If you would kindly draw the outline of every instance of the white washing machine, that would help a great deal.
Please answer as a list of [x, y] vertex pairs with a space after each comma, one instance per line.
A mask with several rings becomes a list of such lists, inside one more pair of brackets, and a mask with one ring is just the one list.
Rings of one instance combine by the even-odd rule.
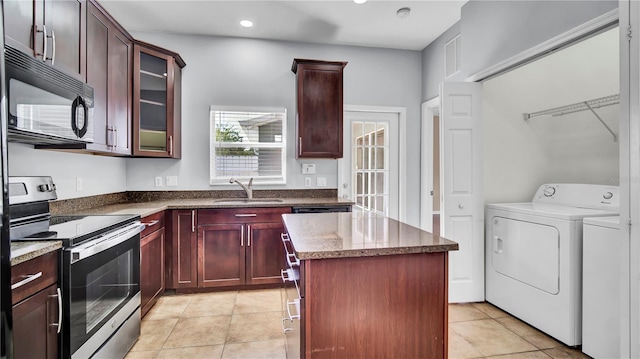
[[621, 292], [624, 271], [621, 266], [623, 262], [622, 257], [628, 255], [623, 246], [623, 241], [620, 235], [620, 216], [612, 217], [585, 218], [583, 222], [583, 279], [582, 332], [582, 351], [594, 358], [621, 358], [620, 344], [621, 330], [620, 326], [621, 314], [620, 310], [622, 297]]
[[486, 258], [486, 300], [564, 343], [573, 346], [581, 344], [582, 245], [583, 217], [616, 216], [619, 211], [619, 188], [614, 186], [578, 184], [544, 184], [538, 189], [531, 202], [521, 203], [487, 204], [485, 216], [486, 230], [485, 242]]

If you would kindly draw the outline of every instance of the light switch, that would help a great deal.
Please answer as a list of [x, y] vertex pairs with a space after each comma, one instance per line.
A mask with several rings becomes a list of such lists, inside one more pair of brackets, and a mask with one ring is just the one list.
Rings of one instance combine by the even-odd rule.
[[317, 186], [320, 187], [326, 187], [327, 185], [327, 181], [326, 177], [317, 177]]
[[156, 178], [155, 176], [155, 186], [158, 187], [162, 187], [163, 185], [162, 177], [161, 176], [157, 176]]
[[312, 185], [311, 178], [309, 177], [305, 177], [304, 179], [305, 185], [306, 187], [310, 187]]
[[315, 164], [302, 164], [302, 174], [314, 174], [316, 173], [315, 168]]
[[82, 191], [83, 189], [83, 179], [81, 177], [77, 177], [76, 180], [76, 191]]

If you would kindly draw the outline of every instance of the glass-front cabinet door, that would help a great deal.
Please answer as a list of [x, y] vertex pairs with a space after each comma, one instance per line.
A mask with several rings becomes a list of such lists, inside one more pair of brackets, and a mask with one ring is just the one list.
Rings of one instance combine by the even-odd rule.
[[134, 50], [134, 145], [133, 156], [180, 158], [180, 152], [180, 72], [181, 67], [179, 62], [172, 55], [163, 53], [156, 48], [147, 48], [136, 43]]

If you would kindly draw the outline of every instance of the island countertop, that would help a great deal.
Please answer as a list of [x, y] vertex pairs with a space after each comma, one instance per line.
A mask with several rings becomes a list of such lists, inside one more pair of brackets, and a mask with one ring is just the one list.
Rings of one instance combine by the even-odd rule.
[[310, 259], [360, 257], [390, 255], [422, 253], [431, 253], [458, 250], [458, 243], [390, 218], [368, 212], [355, 211], [348, 213], [294, 214], [286, 214], [282, 215], [285, 228], [292, 242], [297, 258], [301, 260]]

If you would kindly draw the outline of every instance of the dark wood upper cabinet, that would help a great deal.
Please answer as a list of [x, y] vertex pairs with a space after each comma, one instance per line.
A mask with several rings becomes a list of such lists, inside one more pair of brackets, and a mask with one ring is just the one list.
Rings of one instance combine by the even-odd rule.
[[301, 59], [294, 59], [291, 70], [296, 74], [296, 80], [297, 88], [296, 92], [297, 100], [296, 133], [296, 153], [298, 158], [343, 158], [343, 70], [348, 62], [336, 62]]
[[7, 44], [27, 54], [45, 62], [60, 70], [85, 82], [86, 56], [85, 46], [86, 24], [86, 0], [6, 0], [3, 2], [5, 25], [5, 39]]
[[133, 155], [141, 157], [154, 157], [181, 158], [181, 69], [186, 65], [179, 54], [144, 42], [134, 41], [133, 114]]
[[94, 142], [87, 145], [87, 149], [91, 151], [119, 155], [131, 155], [132, 78], [133, 46], [131, 36], [96, 3], [90, 1], [87, 6], [87, 83], [94, 88]]

